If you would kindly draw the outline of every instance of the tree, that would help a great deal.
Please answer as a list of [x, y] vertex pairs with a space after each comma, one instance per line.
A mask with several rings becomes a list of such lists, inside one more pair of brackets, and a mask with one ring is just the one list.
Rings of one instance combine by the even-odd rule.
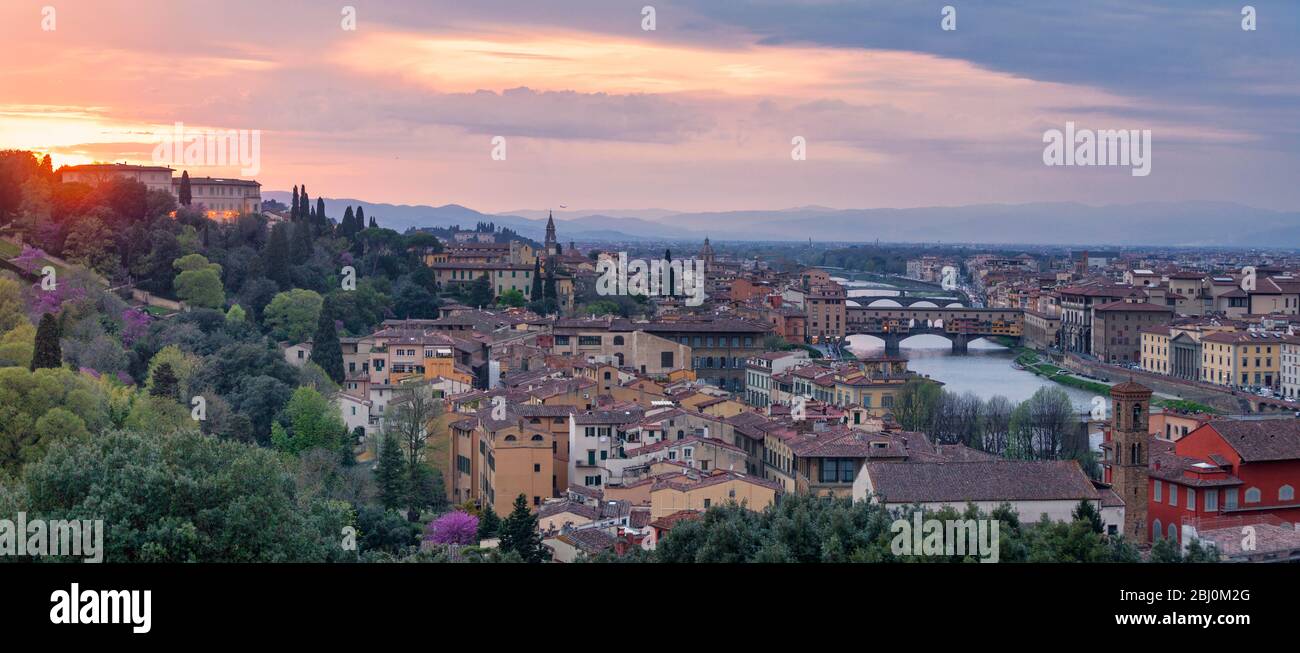
[[360, 230], [355, 229], [353, 224], [354, 218], [353, 210], [351, 206], [347, 206], [341, 220], [337, 231], [338, 235], [350, 239]]
[[295, 390], [284, 411], [284, 424], [277, 422], [272, 424], [272, 443], [278, 450], [297, 455], [312, 449], [323, 449], [337, 453], [345, 443], [346, 427], [336, 406], [313, 388], [301, 387]]
[[442, 515], [429, 523], [425, 531], [425, 540], [434, 544], [451, 545], [470, 545], [478, 543], [479, 518], [460, 511], [452, 511]]
[[192, 194], [190, 177], [187, 170], [182, 173], [179, 190], [179, 203], [183, 206], [189, 207], [192, 202]]
[[[15, 488], [15, 502], [33, 515], [56, 515], [66, 519], [102, 519], [111, 532], [102, 539], [105, 562], [328, 562], [356, 558], [338, 545], [343, 526], [354, 526], [349, 504], [300, 491], [295, 481], [295, 462], [256, 446], [204, 436], [192, 430], [178, 433], [110, 431], [91, 438], [72, 438], [53, 443], [44, 458], [28, 465]], [[0, 512], [10, 514], [10, 507], [0, 492]]]
[[271, 328], [271, 335], [278, 340], [286, 340], [292, 343], [304, 342], [312, 335], [318, 325], [323, 302], [322, 296], [314, 291], [296, 288], [275, 295], [268, 306], [264, 310], [264, 323]]
[[429, 435], [430, 423], [440, 414], [440, 404], [433, 399], [430, 388], [425, 384], [411, 382], [399, 390], [387, 409], [392, 412], [385, 425], [398, 438], [407, 456], [406, 500], [409, 520], [413, 522], [419, 521], [420, 510], [431, 507], [440, 501], [436, 488], [436, 480], [424, 460], [424, 451]]
[[266, 271], [266, 276], [277, 284], [279, 288], [287, 288], [291, 286], [290, 263], [290, 249], [288, 227], [283, 223], [279, 223], [273, 226], [264, 253], [264, 264]]
[[911, 379], [904, 384], [895, 400], [894, 413], [896, 419], [906, 430], [926, 432], [930, 430], [931, 420], [939, 401], [941, 390], [937, 384], [924, 379]]
[[226, 320], [228, 324], [240, 324], [246, 322], [246, 312], [238, 303], [232, 305], [226, 314]]
[[406, 493], [406, 477], [405, 464], [399, 443], [394, 434], [385, 432], [379, 443], [378, 459], [375, 469], [375, 479], [378, 490], [378, 498], [380, 505], [389, 510], [399, 510], [404, 504]]
[[490, 503], [479, 518], [478, 531], [477, 536], [479, 540], [497, 538], [501, 525], [501, 520]]
[[492, 305], [494, 294], [490, 278], [485, 274], [477, 278], [470, 282], [466, 288], [467, 292], [466, 300], [469, 305], [481, 308]]
[[512, 307], [522, 307], [526, 302], [522, 292], [517, 289], [512, 288], [502, 293], [497, 299], [499, 305]]
[[176, 260], [172, 266], [180, 272], [172, 282], [178, 297], [189, 305], [207, 308], [219, 308], [224, 305], [225, 299], [224, 287], [221, 280], [221, 265], [210, 263], [206, 257], [198, 254], [190, 254]]
[[299, 197], [298, 185], [293, 185], [292, 200], [290, 214], [291, 221], [296, 222], [300, 215], [300, 207], [301, 203]]
[[1104, 531], [1103, 523], [1099, 514], [1092, 502], [1083, 499], [1076, 507], [1072, 513], [1072, 519], [1075, 521], [1082, 521], [1088, 523], [1094, 532], [1099, 534]]
[[548, 556], [542, 544], [537, 518], [530, 510], [526, 496], [522, 493], [516, 497], [511, 514], [504, 519], [500, 527], [500, 550], [504, 553], [517, 553], [524, 562], [537, 563], [545, 561]]
[[532, 284], [530, 296], [530, 300], [536, 301], [543, 298], [543, 283], [540, 265], [540, 256], [534, 260], [534, 269], [532, 279]]
[[319, 365], [336, 384], [342, 384], [345, 377], [343, 357], [334, 319], [329, 302], [324, 302], [320, 311], [317, 327], [312, 343], [312, 349], [309, 360]]
[[290, 253], [294, 261], [301, 262], [307, 262], [310, 258], [313, 252], [314, 247], [312, 233], [313, 228], [309, 220], [305, 219], [293, 224], [292, 229], [292, 241], [290, 245]]
[[179, 402], [181, 398], [179, 387], [179, 381], [170, 363], [162, 362], [153, 371], [151, 376], [152, 384], [148, 392], [153, 396], [169, 398]]
[[60, 340], [61, 336], [61, 328], [57, 320], [52, 313], [44, 313], [37, 327], [33, 356], [29, 369], [33, 371], [44, 368], [58, 368], [62, 366], [62, 357]]

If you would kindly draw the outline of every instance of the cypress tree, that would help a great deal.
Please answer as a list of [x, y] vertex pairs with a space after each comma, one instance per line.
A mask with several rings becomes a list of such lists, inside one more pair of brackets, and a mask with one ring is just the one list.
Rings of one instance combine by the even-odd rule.
[[557, 292], [556, 281], [553, 266], [548, 266], [543, 292], [545, 299], [557, 299]]
[[322, 197], [318, 197], [317, 200], [316, 215], [316, 219], [314, 223], [319, 233], [323, 233], [328, 225], [328, 219], [325, 210], [325, 203]]
[[377, 223], [374, 217], [371, 217], [369, 223], [368, 228], [376, 228], [377, 230], [378, 226]]
[[354, 227], [354, 216], [352, 206], [347, 206], [339, 227], [339, 235], [350, 239], [355, 235], [356, 231]]
[[308, 221], [310, 218], [311, 203], [304, 184], [300, 190], [300, 198], [298, 219], [301, 221]]
[[358, 205], [356, 212], [355, 224], [354, 229], [355, 233], [358, 233], [366, 228], [366, 224], [364, 210], [362, 206]]
[[294, 224], [292, 234], [292, 240], [290, 248], [290, 252], [294, 261], [299, 262], [305, 262], [311, 257], [313, 249], [312, 226], [308, 220], [302, 220]]
[[293, 188], [292, 204], [291, 206], [290, 217], [292, 221], [297, 221], [299, 214], [299, 209], [300, 205], [298, 188], [296, 184]]
[[535, 258], [530, 300], [537, 301], [543, 299], [542, 275], [540, 265], [540, 257]]
[[321, 309], [316, 332], [313, 339], [312, 349], [310, 360], [320, 366], [335, 383], [342, 384], [344, 380], [344, 366], [341, 348], [336, 328], [331, 302], [327, 298]]
[[289, 269], [290, 249], [287, 232], [288, 228], [284, 223], [278, 223], [272, 229], [265, 251], [265, 266], [267, 271], [266, 276], [277, 283], [282, 289], [289, 287], [291, 281]]
[[184, 206], [190, 206], [192, 202], [192, 195], [191, 182], [187, 170], [183, 172], [180, 183], [179, 194], [179, 203]]
[[390, 433], [385, 433], [381, 438], [378, 454], [378, 459], [375, 469], [375, 479], [378, 490], [378, 498], [380, 503], [385, 509], [400, 510], [405, 499], [406, 487], [405, 462], [396, 437]]
[[61, 334], [61, 328], [53, 313], [44, 313], [40, 319], [35, 337], [34, 348], [34, 353], [29, 369], [33, 371], [43, 368], [58, 368], [62, 366], [61, 346], [60, 342]]

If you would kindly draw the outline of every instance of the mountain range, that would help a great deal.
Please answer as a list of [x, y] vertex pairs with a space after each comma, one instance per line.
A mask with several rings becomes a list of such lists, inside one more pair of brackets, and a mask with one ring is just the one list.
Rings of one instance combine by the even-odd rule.
[[[1253, 247], [1281, 248], [1300, 247], [1300, 212], [1275, 211], [1226, 202], [1188, 201], [1101, 205], [1097, 206], [1073, 202], [1047, 202], [1016, 204], [988, 204], [945, 207], [847, 209], [812, 206], [775, 210], [745, 210], [718, 212], [677, 212], [666, 209], [555, 211], [561, 241], [697, 241], [707, 237], [719, 241], [792, 241], [847, 242], [990, 243], [1064, 245], [1078, 244]], [[479, 221], [489, 221], [539, 241], [544, 237], [547, 210], [530, 209], [494, 215], [455, 204], [437, 206], [384, 204], [349, 198], [326, 198], [328, 216], [338, 220], [347, 206], [361, 206], [384, 227], [402, 231], [412, 227], [472, 227]], [[290, 192], [268, 190], [262, 197], [289, 203]]]

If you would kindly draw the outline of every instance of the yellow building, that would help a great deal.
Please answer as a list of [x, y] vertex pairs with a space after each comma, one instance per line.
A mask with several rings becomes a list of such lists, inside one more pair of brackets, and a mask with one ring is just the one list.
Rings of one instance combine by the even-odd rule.
[[1149, 328], [1141, 333], [1141, 344], [1140, 363], [1143, 370], [1159, 374], [1169, 374], [1169, 354], [1170, 328], [1163, 326]]
[[681, 474], [673, 476], [664, 476], [656, 479], [650, 491], [651, 517], [655, 519], [683, 510], [703, 510], [733, 502], [754, 511], [761, 511], [775, 502], [779, 487], [776, 483], [736, 472], [717, 470], [711, 475], [688, 470]]
[[1276, 387], [1280, 382], [1280, 359], [1284, 336], [1276, 334], [1246, 331], [1215, 333], [1202, 337], [1201, 380], [1211, 383], [1231, 387]]

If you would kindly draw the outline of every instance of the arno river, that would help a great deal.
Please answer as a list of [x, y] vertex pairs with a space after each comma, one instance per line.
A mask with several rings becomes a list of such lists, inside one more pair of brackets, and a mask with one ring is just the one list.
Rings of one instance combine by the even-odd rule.
[[[969, 343], [969, 353], [962, 355], [952, 354], [949, 340], [936, 335], [917, 335], [901, 342], [901, 354], [908, 359], [911, 370], [944, 383], [947, 390], [960, 394], [970, 391], [985, 399], [1001, 394], [1013, 402], [1025, 401], [1041, 387], [1050, 386], [1064, 390], [1080, 411], [1089, 410], [1093, 393], [1054, 383], [1029, 372], [1013, 368], [1014, 355], [1007, 347], [982, 339]], [[897, 290], [885, 283], [844, 280], [850, 300], [863, 305], [897, 295]], [[849, 346], [855, 354], [883, 354], [884, 342], [872, 336], [858, 335], [849, 337]]]
[[[953, 355], [949, 340], [935, 335], [917, 335], [901, 343], [901, 355], [909, 359], [908, 365], [911, 370], [946, 384], [944, 389], [960, 394], [970, 391], [985, 399], [999, 394], [1014, 402], [1026, 400], [1041, 387], [1050, 386], [1064, 390], [1080, 411], [1089, 410], [1092, 393], [1054, 383], [1029, 372], [1012, 368], [1014, 354], [1005, 347], [982, 339], [970, 343], [968, 354]], [[858, 335], [849, 337], [850, 347], [855, 354], [883, 354], [883, 341], [872, 336]]]

